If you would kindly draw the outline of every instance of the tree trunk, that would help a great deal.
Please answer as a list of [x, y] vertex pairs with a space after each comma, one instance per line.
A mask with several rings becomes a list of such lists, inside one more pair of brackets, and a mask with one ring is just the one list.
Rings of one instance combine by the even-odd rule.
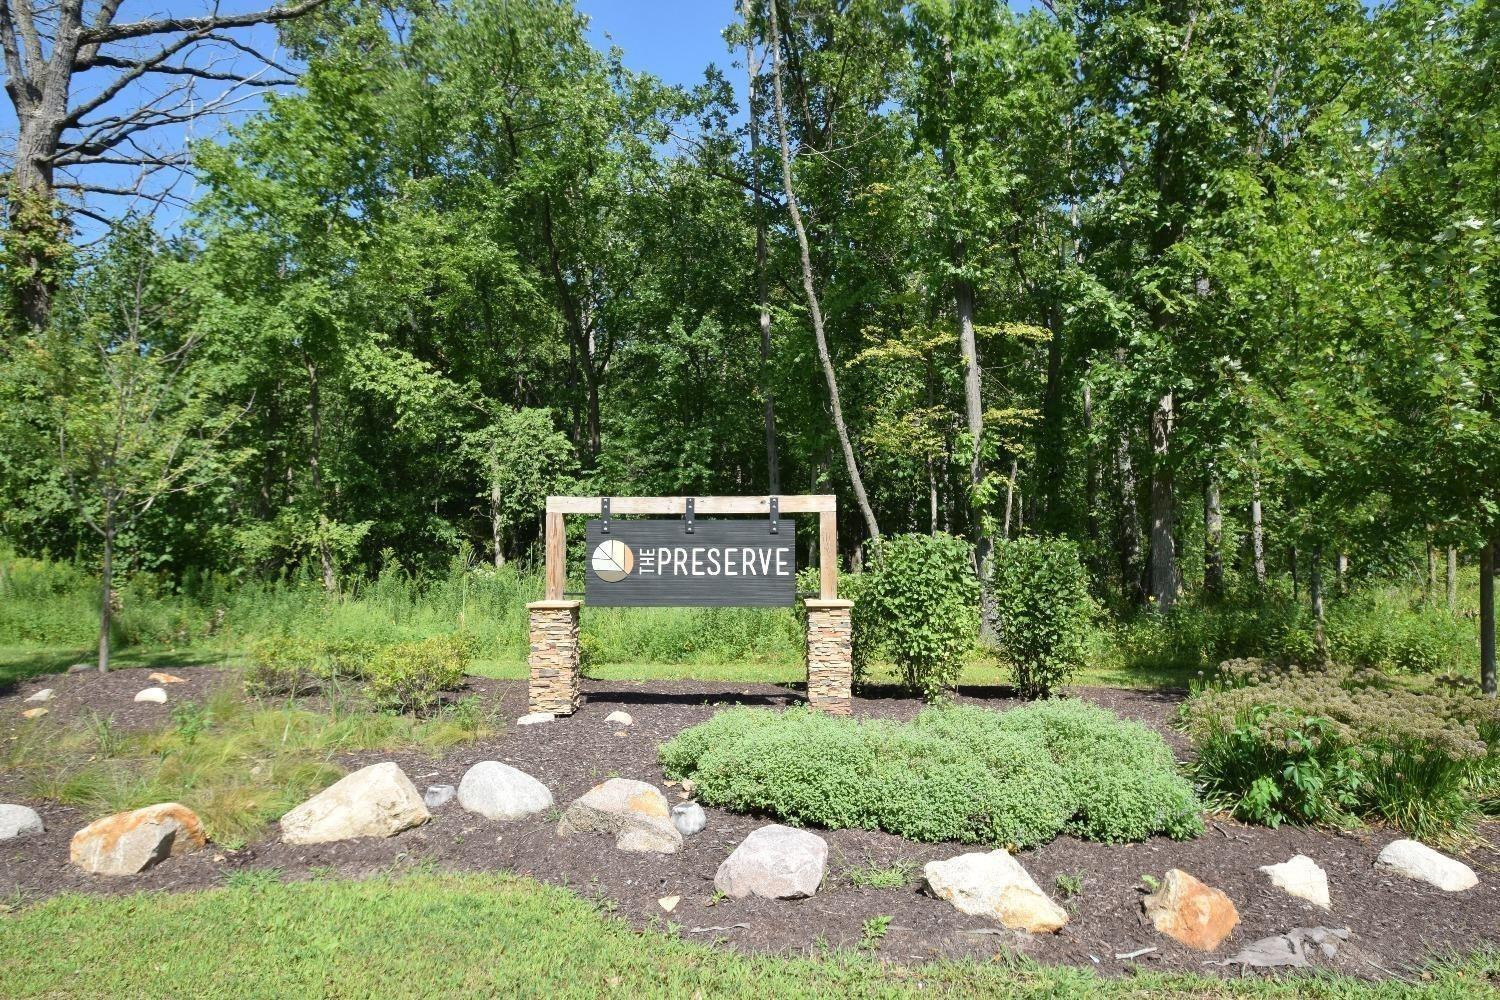
[[1215, 469], [1211, 464], [1205, 482], [1204, 505], [1205, 548], [1204, 553], [1204, 591], [1210, 598], [1217, 598], [1223, 593], [1222, 537], [1223, 521], [1220, 506], [1220, 491]]
[[309, 413], [311, 429], [311, 445], [309, 459], [310, 478], [318, 514], [318, 547], [323, 583], [326, 593], [333, 594], [338, 591], [338, 582], [328, 537], [329, 521], [326, 514], [321, 467], [322, 425], [320, 397], [319, 374], [316, 366], [310, 358], [305, 360], [309, 381]]
[[1315, 546], [1312, 551], [1309, 578], [1309, 592], [1315, 630], [1315, 648], [1320, 659], [1326, 661], [1327, 655], [1322, 585], [1321, 546]]
[[1162, 396], [1152, 411], [1151, 424], [1152, 445], [1150, 571], [1151, 596], [1157, 609], [1168, 610], [1177, 602], [1180, 586], [1176, 555], [1173, 475], [1169, 463], [1169, 449], [1172, 430], [1174, 401], [1173, 394], [1169, 392]]
[[1447, 549], [1446, 584], [1448, 609], [1451, 613], [1456, 611], [1457, 599], [1457, 547], [1449, 545]]
[[930, 534], [935, 536], [938, 532], [939, 502], [939, 493], [933, 461], [930, 456], [926, 460], [926, 467], [929, 489], [929, 516]]
[[1099, 520], [1096, 508], [1099, 486], [1099, 471], [1094, 449], [1091, 444], [1093, 437], [1093, 411], [1091, 387], [1086, 377], [1082, 384], [1082, 399], [1085, 448], [1085, 517], [1086, 535], [1092, 548], [1097, 546], [1099, 535]]
[[[493, 565], [497, 570], [505, 564], [503, 542], [504, 512], [500, 484], [497, 479], [492, 478], [490, 489], [491, 517], [493, 556]], [[498, 467], [499, 455], [499, 444], [498, 439], [492, 446], [492, 467]]]
[[1294, 602], [1300, 600], [1300, 583], [1298, 561], [1299, 556], [1296, 547], [1294, 546], [1289, 548], [1289, 558], [1290, 572], [1293, 588], [1293, 598]]
[[1047, 324], [1050, 329], [1042, 405], [1042, 444], [1046, 457], [1039, 456], [1037, 471], [1040, 486], [1036, 496], [1039, 506], [1035, 520], [1039, 526], [1057, 531], [1061, 521], [1060, 505], [1067, 455], [1065, 439], [1062, 399], [1063, 393], [1063, 325], [1059, 317], [1049, 311]]
[[1252, 499], [1251, 503], [1252, 545], [1255, 578], [1258, 588], [1264, 588], [1267, 576], [1264, 539], [1263, 516], [1259, 470], [1258, 463], [1252, 468]]
[[808, 238], [793, 183], [792, 161], [782, 86], [780, 34], [775, 2], [769, 5], [773, 72], [774, 108], [778, 126], [783, 181], [789, 212], [797, 238], [803, 282], [818, 353], [829, 395], [831, 413], [857, 504], [872, 540], [880, 537], [879, 527], [868, 499], [844, 418], [835, 372], [827, 344], [822, 313], [815, 286]]
[[1349, 559], [1347, 554], [1341, 552], [1336, 555], [1336, 593], [1342, 597], [1347, 593], [1347, 577], [1349, 565]]
[[1013, 459], [1011, 464], [1010, 473], [1006, 489], [1006, 500], [1003, 527], [1003, 536], [1007, 541], [1011, 536], [1011, 528], [1012, 514], [1018, 478], [1018, 460]]
[[1480, 576], [1480, 609], [1479, 624], [1481, 690], [1492, 698], [1497, 695], [1496, 654], [1495, 588], [1494, 580], [1497, 562], [1500, 558], [1500, 537], [1491, 538], [1481, 551]]
[[1145, 599], [1140, 561], [1140, 522], [1137, 495], [1138, 487], [1131, 449], [1129, 424], [1121, 427], [1116, 443], [1115, 460], [1119, 491], [1119, 521], [1118, 525], [1120, 569], [1123, 593], [1130, 604], [1141, 605]]
[[1435, 549], [1430, 536], [1426, 539], [1426, 576], [1424, 581], [1423, 600], [1424, 604], [1431, 602], [1436, 583], [1436, 560]]
[[742, 0], [742, 13], [746, 27], [746, 64], [748, 80], [747, 103], [750, 168], [755, 201], [757, 298], [759, 311], [760, 355], [760, 388], [763, 395], [763, 417], [769, 494], [776, 495], [780, 490], [779, 456], [776, 432], [774, 393], [770, 382], [772, 344], [767, 262], [768, 250], [766, 212], [759, 175], [759, 112], [757, 86], [760, 64], [754, 55], [751, 0]]
[[97, 662], [98, 670], [102, 673], [108, 672], [110, 665], [110, 637], [113, 613], [113, 562], [116, 525], [114, 501], [108, 499], [101, 528], [102, 542], [100, 621], [98, 639]]

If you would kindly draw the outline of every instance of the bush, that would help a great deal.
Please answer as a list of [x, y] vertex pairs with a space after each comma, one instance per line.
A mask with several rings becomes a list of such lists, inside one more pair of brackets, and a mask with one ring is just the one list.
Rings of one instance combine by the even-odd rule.
[[1001, 645], [1013, 667], [1016, 685], [1025, 697], [1043, 697], [1064, 683], [1082, 663], [1093, 607], [1088, 591], [1088, 581], [1074, 543], [1062, 539], [1025, 537], [1000, 543], [995, 554], [994, 592]]
[[1372, 672], [1271, 666], [1259, 660], [1236, 660], [1223, 663], [1215, 680], [1184, 704], [1184, 718], [1200, 753], [1196, 767], [1201, 786], [1244, 818], [1274, 826], [1280, 823], [1339, 823], [1359, 817], [1385, 818], [1418, 839], [1461, 839], [1500, 785], [1500, 704], [1478, 695], [1435, 691], [1414, 691], [1391, 685]]
[[703, 801], [741, 811], [768, 812], [787, 822], [837, 828], [879, 829], [920, 841], [953, 841], [1023, 847], [1045, 843], [1064, 831], [1099, 841], [1139, 840], [1159, 832], [1186, 838], [1202, 830], [1198, 803], [1188, 782], [1176, 773], [1169, 750], [1157, 734], [1099, 708], [1079, 703], [1047, 702], [1000, 714], [970, 707], [927, 708], [912, 724], [832, 718], [798, 709], [782, 712], [733, 708], [683, 732], [659, 750], [668, 776], [694, 779]]
[[260, 697], [289, 695], [294, 696], [317, 688], [319, 678], [324, 676], [322, 644], [296, 637], [273, 636], [256, 642], [251, 647], [248, 664], [243, 673], [243, 683], [247, 693]]
[[404, 712], [425, 713], [439, 706], [443, 692], [454, 690], [463, 685], [470, 659], [467, 640], [460, 636], [436, 636], [419, 641], [394, 645], [379, 651], [369, 663], [367, 677], [370, 694], [381, 707]]
[[859, 586], [858, 627], [867, 633], [860, 644], [879, 644], [897, 664], [905, 686], [931, 702], [956, 686], [964, 656], [972, 646], [978, 630], [978, 585], [973, 571], [970, 545], [950, 535], [905, 534], [883, 539], [875, 555], [874, 566]]

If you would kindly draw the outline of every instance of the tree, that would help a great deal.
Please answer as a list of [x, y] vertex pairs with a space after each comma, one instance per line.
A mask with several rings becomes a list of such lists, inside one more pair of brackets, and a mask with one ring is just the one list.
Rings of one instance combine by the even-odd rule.
[[223, 436], [244, 411], [221, 403], [218, 371], [204, 360], [192, 322], [192, 311], [175, 270], [180, 262], [141, 222], [128, 221], [119, 228], [66, 307], [66, 319], [28, 343], [31, 371], [49, 400], [45, 422], [55, 448], [54, 457], [77, 516], [97, 535], [101, 546], [98, 669], [109, 670], [117, 547], [161, 501], [174, 494], [195, 490], [232, 467], [237, 457], [218, 448]]
[[501, 410], [488, 425], [466, 434], [465, 441], [473, 461], [482, 469], [485, 486], [483, 496], [488, 500], [493, 562], [497, 568], [505, 563], [508, 538], [521, 523], [537, 523], [548, 495], [559, 491], [575, 472], [576, 458], [570, 441], [554, 428], [551, 412], [541, 408]]
[[[19, 129], [5, 192], [10, 241], [15, 244], [13, 286], [21, 316], [35, 330], [46, 326], [57, 281], [58, 242], [66, 235], [68, 210], [58, 204], [59, 194], [141, 194], [140, 180], [134, 188], [70, 179], [75, 169], [102, 165], [152, 171], [184, 164], [183, 155], [150, 150], [141, 143], [154, 129], [181, 125], [231, 107], [243, 88], [277, 86], [291, 82], [287, 70], [234, 37], [235, 29], [296, 18], [320, 6], [325, 0], [305, 0], [240, 14], [211, 13], [195, 17], [164, 17], [120, 22], [121, 0], [103, 0], [90, 12], [81, 0], [38, 6], [35, 0], [0, 0], [0, 50], [4, 57], [7, 92]], [[261, 65], [254, 73], [228, 68], [210, 56], [226, 49], [248, 55]], [[96, 69], [113, 73], [107, 82], [81, 96], [75, 84]], [[205, 82], [220, 86], [220, 93], [204, 102], [195, 87]], [[141, 90], [140, 83], [170, 81], [155, 90]], [[147, 95], [138, 105], [126, 105], [137, 92]], [[75, 205], [71, 210], [94, 216], [89, 209]]]

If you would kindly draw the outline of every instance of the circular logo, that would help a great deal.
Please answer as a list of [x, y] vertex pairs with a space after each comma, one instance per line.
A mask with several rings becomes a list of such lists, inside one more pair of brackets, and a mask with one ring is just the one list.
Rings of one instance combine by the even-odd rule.
[[602, 581], [612, 583], [624, 580], [634, 568], [635, 556], [632, 550], [625, 542], [612, 538], [597, 545], [592, 554], [591, 565], [594, 572]]

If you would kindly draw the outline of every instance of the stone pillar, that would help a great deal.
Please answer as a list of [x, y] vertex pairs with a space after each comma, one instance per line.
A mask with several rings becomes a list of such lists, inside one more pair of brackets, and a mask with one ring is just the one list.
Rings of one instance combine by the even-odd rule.
[[849, 715], [852, 711], [852, 631], [851, 610], [854, 602], [847, 600], [810, 598], [805, 600], [808, 633], [806, 645], [808, 702], [812, 709], [834, 715]]
[[579, 611], [581, 602], [568, 600], [544, 600], [528, 604], [530, 649], [529, 656], [530, 675], [528, 697], [528, 713], [544, 712], [559, 715], [571, 715], [579, 704], [580, 657], [579, 640]]

